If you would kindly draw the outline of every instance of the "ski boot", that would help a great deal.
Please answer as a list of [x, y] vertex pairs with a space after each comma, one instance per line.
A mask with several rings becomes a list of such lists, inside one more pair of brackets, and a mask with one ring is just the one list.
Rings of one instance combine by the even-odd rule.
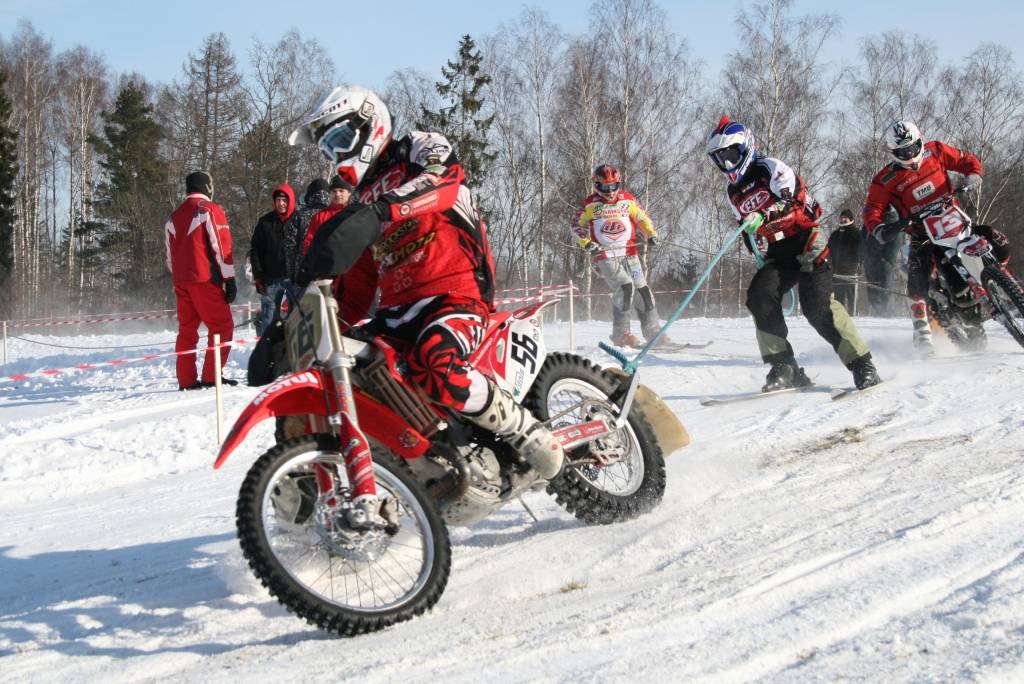
[[919, 321], [915, 320], [914, 323], [915, 328], [914, 331], [913, 342], [915, 355], [920, 358], [932, 357], [935, 353], [930, 327], [926, 321], [919, 326]]
[[610, 339], [613, 345], [624, 348], [642, 348], [645, 344], [635, 335], [629, 331], [625, 331], [617, 335], [610, 336]]
[[853, 375], [854, 383], [858, 390], [863, 390], [869, 387], [879, 384], [881, 380], [871, 359], [870, 352], [856, 359], [850, 363], [849, 368]]
[[809, 386], [813, 383], [807, 376], [803, 368], [799, 367], [793, 359], [789, 360], [773, 362], [772, 366], [767, 375], [766, 382], [762, 388], [762, 392], [770, 392], [779, 390]]

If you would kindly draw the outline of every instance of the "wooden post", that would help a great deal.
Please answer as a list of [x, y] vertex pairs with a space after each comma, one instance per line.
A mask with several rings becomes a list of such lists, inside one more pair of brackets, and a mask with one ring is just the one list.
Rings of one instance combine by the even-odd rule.
[[214, 334], [214, 341], [215, 388], [216, 410], [216, 420], [217, 440], [218, 446], [223, 443], [223, 416], [222, 387], [221, 348], [221, 339], [219, 334]]
[[568, 308], [569, 326], [569, 352], [575, 352], [576, 346], [574, 316], [574, 282], [570, 278], [569, 283]]

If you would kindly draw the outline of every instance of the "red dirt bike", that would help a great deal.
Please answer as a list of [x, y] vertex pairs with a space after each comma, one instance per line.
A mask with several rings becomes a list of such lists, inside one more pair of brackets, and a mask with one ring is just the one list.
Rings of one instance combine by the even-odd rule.
[[[520, 453], [453, 411], [429, 402], [405, 377], [402, 357], [385, 338], [362, 341], [341, 335], [328, 281], [315, 281], [288, 320], [286, 337], [294, 373], [279, 379], [258, 394], [240, 415], [223, 444], [214, 467], [220, 467], [258, 421], [283, 415], [300, 434], [278, 443], [255, 462], [244, 479], [237, 502], [237, 526], [242, 550], [255, 574], [272, 594], [293, 613], [324, 629], [344, 636], [370, 632], [419, 615], [439, 601], [450, 573], [451, 555], [447, 524], [472, 525], [529, 489], [542, 485]], [[494, 315], [472, 362], [548, 425], [567, 453], [563, 469], [545, 488], [566, 509], [586, 523], [604, 524], [630, 519], [654, 508], [664, 496], [665, 470], [660, 439], [645, 414], [659, 411], [636, 376], [617, 375], [573, 354], [546, 352], [540, 329], [540, 312], [553, 301]], [[673, 449], [686, 444], [685, 431], [679, 423], [677, 433], [668, 437]]]

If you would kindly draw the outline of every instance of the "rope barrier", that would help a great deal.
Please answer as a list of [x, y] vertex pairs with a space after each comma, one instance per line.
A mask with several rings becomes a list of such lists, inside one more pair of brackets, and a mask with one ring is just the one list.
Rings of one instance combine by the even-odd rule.
[[157, 354], [149, 354], [139, 357], [128, 359], [117, 359], [99, 362], [78, 364], [70, 367], [43, 369], [26, 373], [22, 373], [0, 376], [0, 384], [25, 380], [37, 377], [53, 377], [105, 367], [122, 365], [144, 361], [149, 361], [169, 357], [189, 355], [196, 355], [222, 347], [235, 346], [242, 346], [256, 342], [259, 338], [250, 339], [238, 339], [217, 345], [213, 345], [193, 350], [179, 351]]

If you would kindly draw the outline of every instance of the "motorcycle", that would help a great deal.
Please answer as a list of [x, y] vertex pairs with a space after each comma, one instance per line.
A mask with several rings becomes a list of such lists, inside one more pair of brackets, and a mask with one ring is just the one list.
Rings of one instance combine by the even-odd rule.
[[647, 416], [668, 411], [634, 375], [615, 374], [571, 353], [547, 352], [541, 332], [541, 312], [557, 299], [494, 315], [473, 358], [474, 365], [546, 423], [567, 454], [562, 471], [549, 482], [540, 481], [525, 459], [506, 443], [447, 408], [431, 403], [405, 376], [404, 361], [393, 341], [379, 337], [367, 341], [341, 334], [329, 280], [313, 281], [286, 322], [286, 339], [293, 372], [268, 385], [245, 408], [226, 437], [214, 466], [219, 469], [259, 421], [284, 416], [292, 434], [258, 458], [245, 476], [237, 501], [236, 520], [241, 549], [257, 579], [290, 611], [321, 628], [343, 636], [372, 632], [423, 613], [438, 601], [450, 575], [451, 551], [447, 525], [471, 525], [531, 489], [545, 487], [560, 505], [587, 524], [606, 524], [632, 519], [655, 508], [663, 497], [666, 481], [662, 440], [673, 450], [689, 442], [682, 424], [660, 430], [668, 436], [660, 440]]
[[922, 235], [934, 245], [928, 299], [929, 312], [945, 331], [952, 342], [963, 350], [981, 350], [987, 342], [983, 326], [985, 320], [994, 319], [1004, 326], [1018, 343], [1024, 346], [1024, 292], [1017, 278], [996, 259], [987, 240], [975, 232], [973, 219], [954, 201], [954, 195], [950, 194], [921, 208], [904, 219], [878, 226], [881, 241], [888, 242], [900, 232], [916, 229], [914, 235]]

